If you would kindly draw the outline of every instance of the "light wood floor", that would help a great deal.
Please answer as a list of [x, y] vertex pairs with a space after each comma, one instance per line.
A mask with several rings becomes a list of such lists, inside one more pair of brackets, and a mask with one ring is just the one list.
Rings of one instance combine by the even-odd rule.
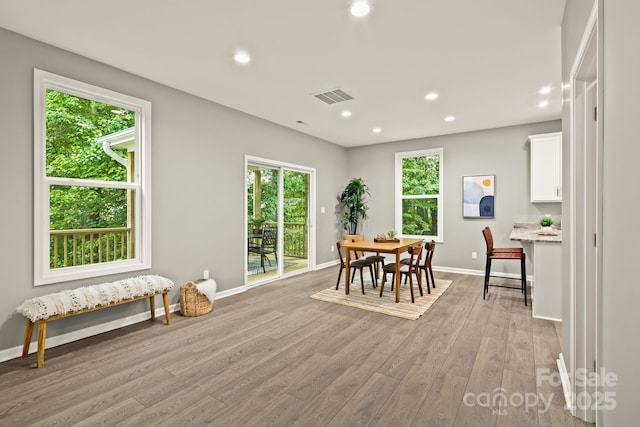
[[[437, 273], [435, 277], [454, 280], [450, 288], [420, 320], [411, 321], [311, 299], [310, 295], [335, 283], [338, 267], [309, 273], [255, 288], [245, 293], [216, 301], [212, 314], [191, 319], [174, 314], [172, 326], [163, 325], [163, 319], [139, 324], [47, 350], [44, 369], [35, 369], [35, 355], [0, 363], [0, 426], [126, 425], [131, 426], [327, 426], [584, 426], [563, 409], [562, 389], [545, 381], [537, 385], [536, 368], [557, 372], [555, 361], [560, 350], [558, 324], [532, 318], [518, 291], [492, 287], [489, 300], [482, 301], [482, 277]], [[520, 399], [528, 393], [553, 401], [546, 413], [541, 399], [527, 410]], [[506, 394], [507, 406], [488, 408], [479, 405], [498, 396]]]

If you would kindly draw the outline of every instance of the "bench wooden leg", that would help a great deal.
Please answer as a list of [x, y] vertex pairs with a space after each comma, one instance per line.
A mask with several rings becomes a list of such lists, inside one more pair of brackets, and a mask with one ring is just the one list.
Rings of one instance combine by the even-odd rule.
[[152, 295], [150, 298], [150, 304], [151, 316], [151, 320], [154, 321], [155, 319], [155, 295]]
[[41, 368], [43, 366], [44, 362], [45, 343], [46, 337], [46, 325], [48, 323], [44, 320], [38, 320], [38, 343], [37, 364], [37, 368]]
[[171, 325], [170, 310], [169, 306], [168, 293], [166, 292], [162, 294], [165, 312], [166, 319], [167, 325]]
[[26, 323], [26, 328], [24, 341], [23, 346], [22, 358], [24, 358], [28, 357], [28, 356], [30, 345], [31, 340], [34, 327], [34, 324], [31, 320], [27, 318]]

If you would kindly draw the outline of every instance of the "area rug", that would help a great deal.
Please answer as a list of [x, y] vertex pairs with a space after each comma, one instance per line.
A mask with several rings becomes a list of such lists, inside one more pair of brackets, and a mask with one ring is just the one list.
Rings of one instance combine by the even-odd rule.
[[312, 295], [311, 298], [322, 301], [334, 303], [412, 320], [416, 320], [424, 314], [448, 288], [452, 284], [451, 280], [436, 279], [436, 288], [431, 288], [431, 294], [427, 293], [424, 287], [424, 296], [420, 296], [416, 285], [414, 283], [415, 303], [411, 303], [411, 297], [408, 284], [401, 287], [400, 302], [395, 303], [395, 289], [392, 293], [388, 282], [385, 286], [385, 291], [382, 297], [379, 296], [379, 288], [372, 288], [370, 281], [365, 280], [365, 295], [362, 294], [360, 284], [357, 280], [350, 285], [350, 295], [345, 294], [343, 281], [337, 291], [334, 286]]

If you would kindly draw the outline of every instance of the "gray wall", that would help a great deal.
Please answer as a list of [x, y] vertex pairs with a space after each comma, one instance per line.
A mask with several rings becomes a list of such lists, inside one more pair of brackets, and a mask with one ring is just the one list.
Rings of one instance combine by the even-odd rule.
[[[487, 225], [491, 227], [496, 246], [519, 246], [519, 243], [508, 239], [514, 221], [537, 221], [545, 214], [550, 213], [556, 219], [561, 219], [561, 203], [530, 203], [529, 186], [529, 148], [528, 135], [560, 131], [561, 121], [546, 122], [410, 140], [349, 149], [348, 170], [351, 177], [363, 177], [370, 189], [369, 216], [364, 225], [364, 232], [367, 236], [394, 229], [394, 153], [406, 151], [443, 147], [444, 189], [444, 243], [438, 245], [434, 257], [434, 266], [484, 271], [485, 255], [485, 244], [480, 230]], [[466, 219], [462, 217], [462, 176], [483, 174], [496, 174], [495, 219]], [[495, 270], [519, 274], [519, 264], [512, 262], [495, 263]], [[471, 260], [471, 251], [478, 252], [478, 259]], [[529, 263], [528, 274], [533, 273]]]
[[617, 385], [606, 390], [616, 393], [616, 410], [603, 412], [604, 426], [638, 425], [640, 371], [637, 364], [640, 359], [640, 340], [638, 336], [640, 291], [636, 267], [639, 252], [640, 229], [636, 226], [640, 207], [638, 200], [637, 175], [640, 146], [638, 142], [638, 119], [640, 115], [640, 86], [638, 82], [640, 74], [640, 57], [637, 43], [640, 38], [640, 1], [600, 0], [603, 5], [604, 27], [604, 104], [603, 227], [602, 330], [603, 334], [601, 343], [602, 361], [599, 365], [618, 375], [619, 380]]
[[[135, 273], [37, 287], [33, 287], [33, 234], [32, 230], [33, 190], [33, 71], [34, 67], [151, 101], [153, 110], [152, 139], [152, 223], [153, 249], [152, 270], [139, 272], [166, 275], [178, 285], [202, 276], [202, 269], [209, 269], [221, 290], [242, 286], [244, 278], [243, 254], [244, 156], [248, 154], [317, 168], [317, 207], [329, 207], [328, 214], [317, 213], [317, 263], [333, 261], [336, 254], [329, 249], [336, 233], [335, 218], [330, 212], [336, 197], [346, 182], [346, 149], [144, 79], [4, 30], [0, 29], [0, 123], [1, 134], [0, 179], [4, 184], [0, 190], [2, 202], [0, 260], [2, 295], [0, 299], [0, 351], [21, 345], [24, 332], [24, 319], [14, 311], [25, 299], [50, 292], [127, 277]], [[140, 302], [54, 322], [47, 328], [49, 337], [145, 311], [146, 303]], [[178, 301], [180, 292], [176, 289], [171, 296], [172, 304]]]

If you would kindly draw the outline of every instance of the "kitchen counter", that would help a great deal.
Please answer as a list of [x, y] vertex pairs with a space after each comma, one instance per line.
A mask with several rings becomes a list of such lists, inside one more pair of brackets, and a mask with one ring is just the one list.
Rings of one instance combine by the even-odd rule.
[[537, 242], [562, 243], [562, 234], [561, 230], [553, 229], [559, 235], [544, 235], [538, 234], [539, 228], [524, 228], [514, 227], [509, 237], [511, 241], [512, 240], [527, 242]]
[[562, 252], [561, 248], [562, 236], [561, 230], [553, 229], [559, 235], [538, 235], [540, 228], [536, 223], [531, 224], [515, 224], [510, 236], [511, 240], [519, 241], [523, 244], [532, 243], [528, 255], [533, 267], [533, 280], [531, 284], [532, 313], [533, 317], [557, 321], [562, 321], [562, 297], [561, 280]]

